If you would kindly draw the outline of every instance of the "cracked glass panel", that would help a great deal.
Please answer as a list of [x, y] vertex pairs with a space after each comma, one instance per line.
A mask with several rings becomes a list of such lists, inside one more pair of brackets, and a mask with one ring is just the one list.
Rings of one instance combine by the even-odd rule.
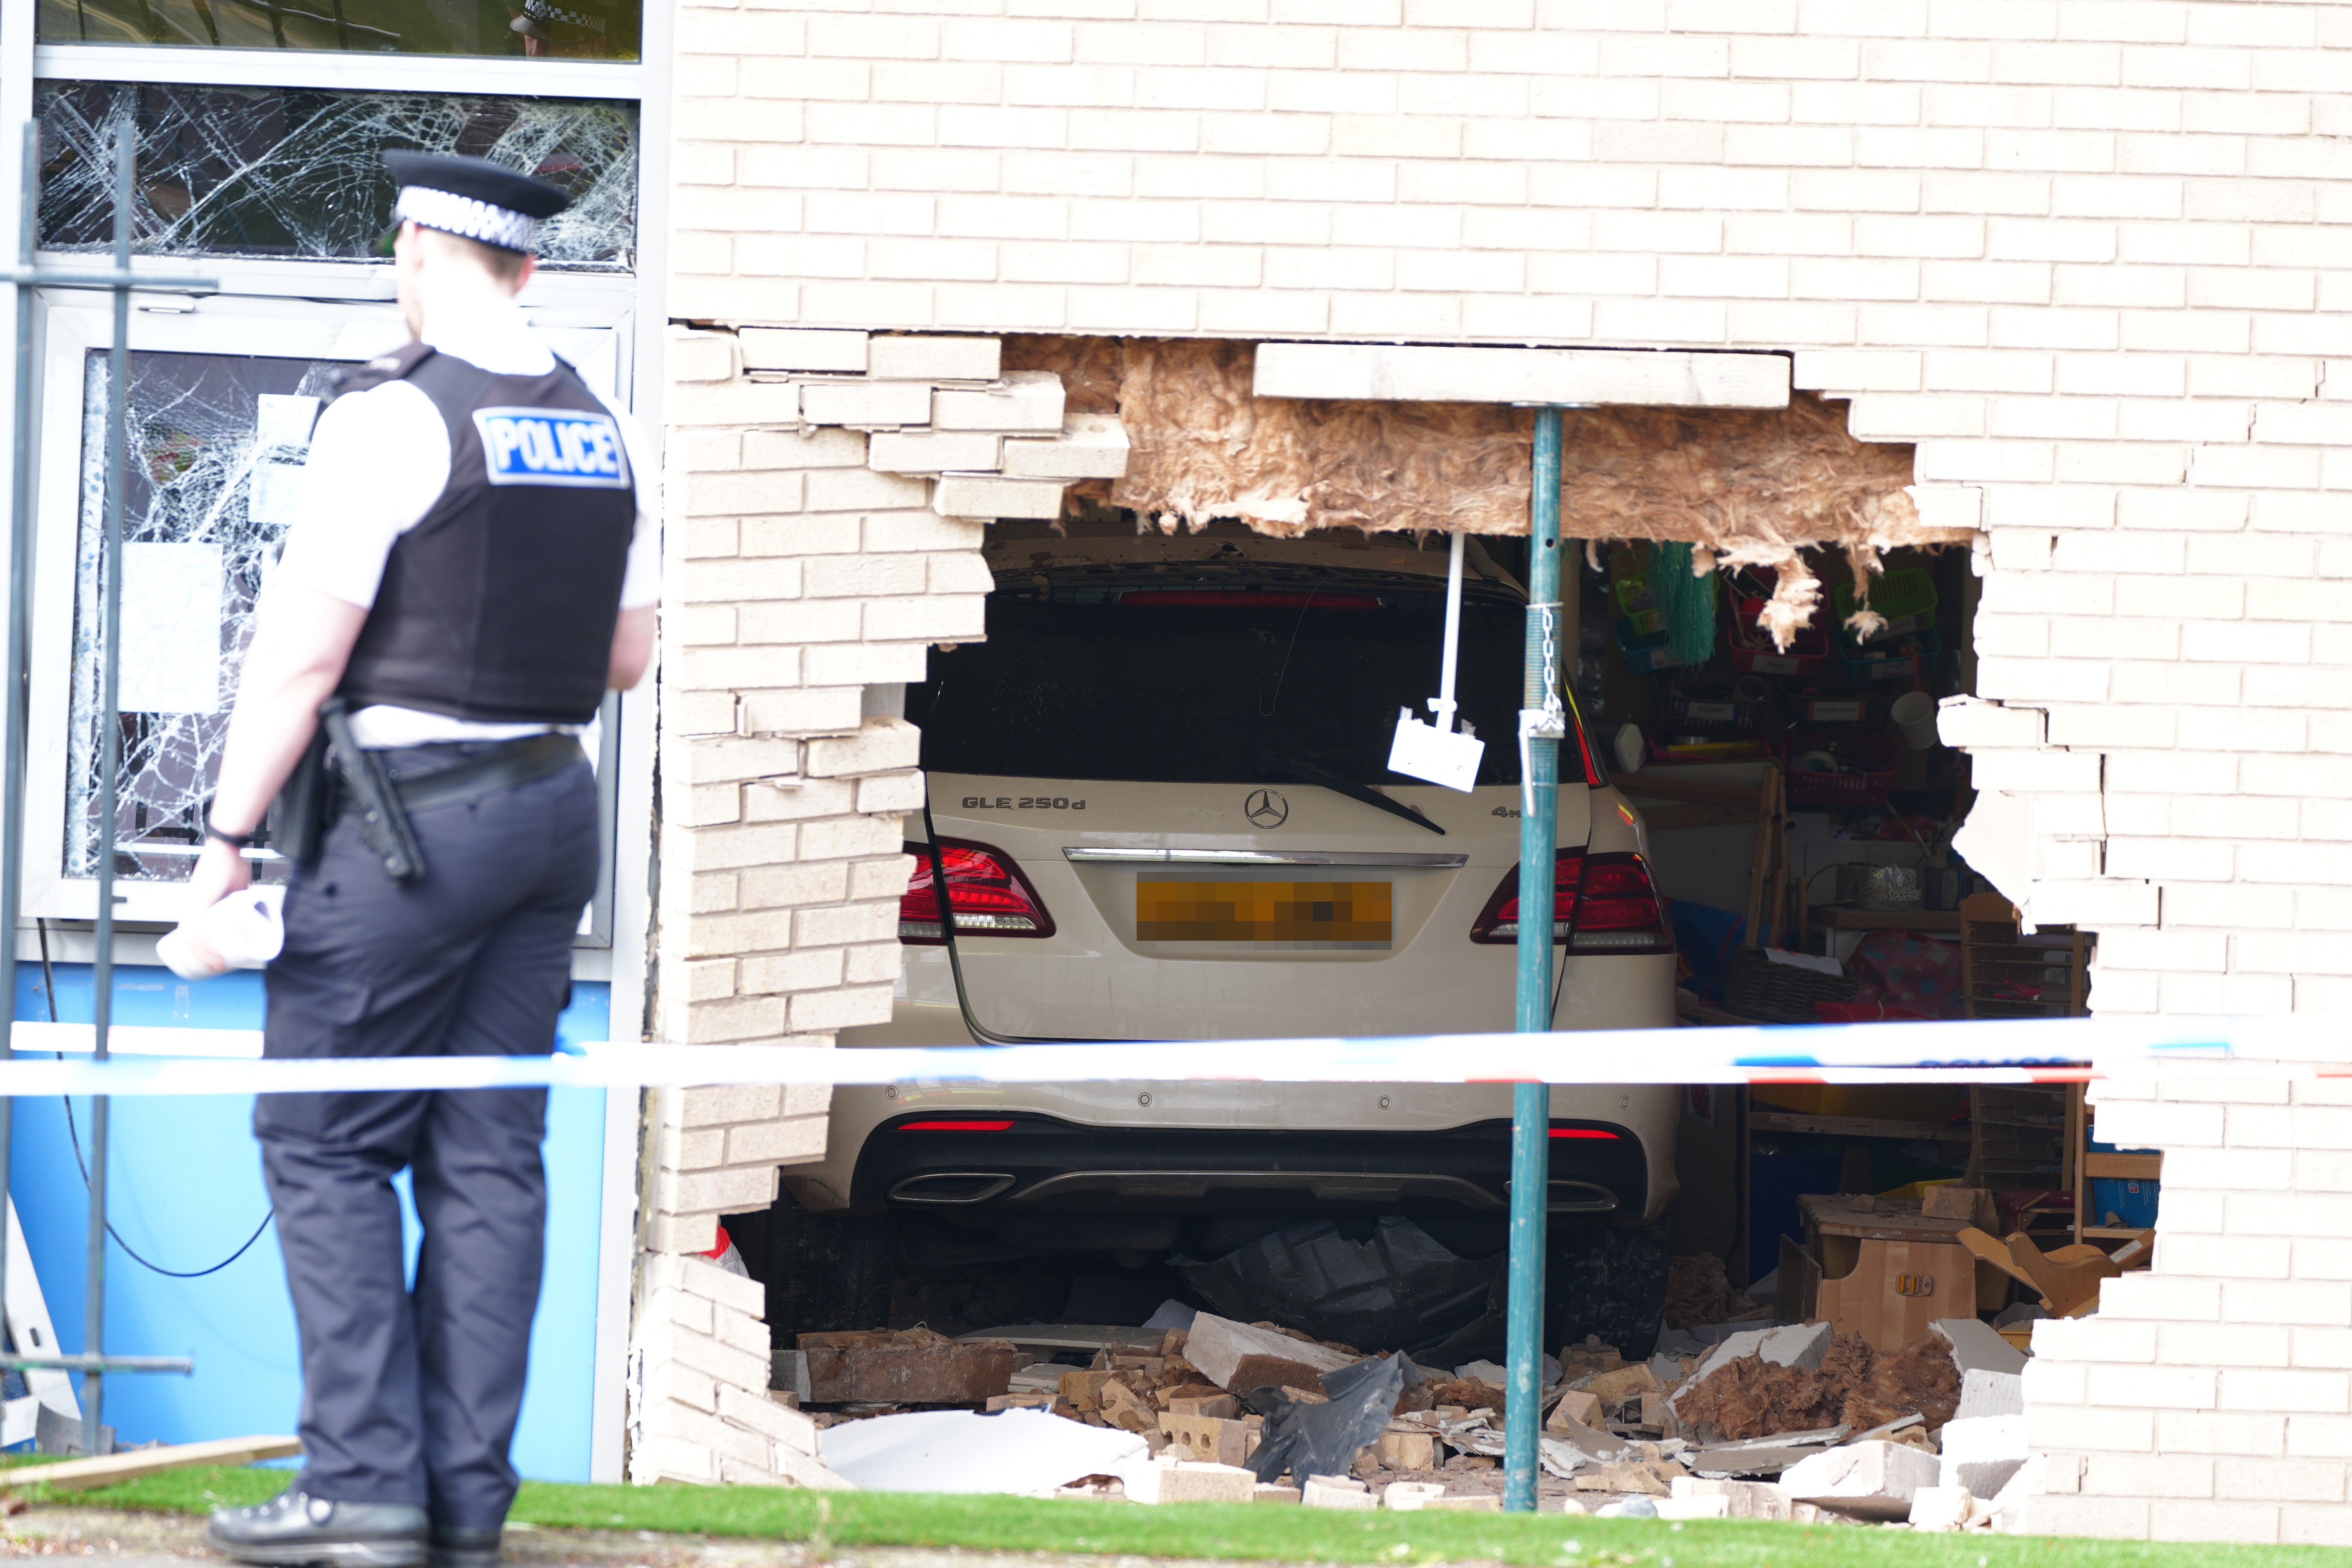
[[40, 43], [92, 43], [634, 60], [639, 58], [642, 0], [37, 0], [36, 35]]
[[[183, 881], [194, 865], [257, 594], [282, 542], [311, 428], [338, 363], [238, 355], [134, 352], [130, 355], [128, 488], [124, 499], [120, 801], [113, 833], [118, 877]], [[64, 871], [69, 877], [94, 877], [100, 851], [101, 581], [109, 359], [102, 349], [87, 354], [77, 544]]]
[[480, 155], [562, 186], [573, 205], [541, 226], [538, 249], [543, 267], [624, 271], [634, 266], [638, 107], [625, 101], [237, 87], [50, 81], [36, 87], [41, 132], [40, 245], [50, 249], [96, 252], [110, 247], [114, 128], [127, 117], [137, 128], [132, 245], [142, 254], [377, 260], [376, 243], [391, 224], [396, 190], [380, 158], [388, 148]]

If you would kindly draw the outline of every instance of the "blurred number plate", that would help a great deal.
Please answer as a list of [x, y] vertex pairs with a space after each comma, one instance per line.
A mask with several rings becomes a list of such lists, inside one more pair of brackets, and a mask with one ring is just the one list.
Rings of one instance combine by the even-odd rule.
[[1144, 942], [1255, 942], [1312, 947], [1386, 948], [1392, 935], [1391, 882], [1384, 881], [1226, 881], [1139, 878], [1136, 886], [1137, 940]]

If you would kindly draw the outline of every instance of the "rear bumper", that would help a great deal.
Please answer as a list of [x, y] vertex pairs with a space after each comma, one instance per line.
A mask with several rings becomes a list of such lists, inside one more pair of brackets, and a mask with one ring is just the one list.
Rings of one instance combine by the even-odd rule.
[[[1032, 1114], [958, 1117], [943, 1127], [938, 1112], [918, 1112], [877, 1126], [864, 1141], [851, 1183], [852, 1207], [863, 1211], [1239, 1214], [1265, 1215], [1351, 1214], [1505, 1214], [1508, 1205], [1510, 1121], [1486, 1121], [1444, 1131], [1360, 1131], [1219, 1128], [1106, 1128]], [[1593, 1222], [1638, 1217], [1649, 1208], [1648, 1162], [1641, 1140], [1623, 1125], [1587, 1121], [1554, 1125], [1567, 1134], [1552, 1139], [1549, 1208], [1556, 1215]]]

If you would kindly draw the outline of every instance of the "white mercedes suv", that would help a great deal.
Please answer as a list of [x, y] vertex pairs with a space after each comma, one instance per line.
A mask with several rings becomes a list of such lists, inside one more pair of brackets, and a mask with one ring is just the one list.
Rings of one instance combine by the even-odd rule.
[[[1437, 687], [1446, 549], [1350, 533], [1276, 541], [1229, 525], [1176, 537], [1076, 522], [992, 525], [986, 641], [935, 652], [906, 712], [921, 729], [929, 809], [910, 817], [903, 965], [890, 1023], [845, 1032], [842, 1047], [1410, 1035], [1513, 1027], [1524, 589], [1475, 543], [1469, 549], [1459, 658], [1461, 714], [1487, 742], [1475, 789], [1464, 794], [1386, 771], [1399, 708], [1421, 713]], [[1512, 1095], [1509, 1087], [1187, 1082], [1173, 1043], [1166, 1079], [1139, 1083], [837, 1089], [824, 1160], [782, 1172], [786, 1195], [770, 1219], [770, 1319], [778, 1332], [878, 1324], [895, 1258], [978, 1240], [993, 1259], [1089, 1247], [1130, 1260], [1167, 1250], [1197, 1216], [1410, 1216], [1444, 1236], [1503, 1236]], [[1674, 1196], [1674, 1088], [1560, 1086], [1550, 1090], [1553, 1331], [1601, 1331], [1632, 1355], [1654, 1330], [1664, 1282], [1664, 1214]], [[1562, 747], [1554, 1027], [1564, 1030], [1672, 1026], [1675, 956], [1646, 864], [1646, 830], [1577, 737]]]

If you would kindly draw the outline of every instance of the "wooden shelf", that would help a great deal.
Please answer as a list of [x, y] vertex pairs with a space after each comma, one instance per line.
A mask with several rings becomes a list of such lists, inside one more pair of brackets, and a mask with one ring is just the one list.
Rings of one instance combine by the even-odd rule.
[[2084, 1178], [2088, 1179], [2118, 1179], [2129, 1181], [2160, 1181], [2163, 1158], [2162, 1154], [2086, 1152], [2081, 1155]]
[[1756, 1110], [1750, 1111], [1749, 1123], [1753, 1130], [1821, 1135], [1906, 1141], [1965, 1142], [1969, 1136], [1968, 1129], [1945, 1123]]
[[1960, 914], [1956, 910], [1879, 910], [1832, 905], [1813, 907], [1809, 914], [1812, 925], [1839, 930], [1911, 930], [1923, 931], [1958, 933], [1960, 929]]
[[2081, 1238], [2086, 1240], [2112, 1239], [2127, 1240], [2149, 1238], [2155, 1234], [2152, 1230], [2140, 1227], [2116, 1227], [2099, 1226], [2083, 1227], [2079, 1234]]

